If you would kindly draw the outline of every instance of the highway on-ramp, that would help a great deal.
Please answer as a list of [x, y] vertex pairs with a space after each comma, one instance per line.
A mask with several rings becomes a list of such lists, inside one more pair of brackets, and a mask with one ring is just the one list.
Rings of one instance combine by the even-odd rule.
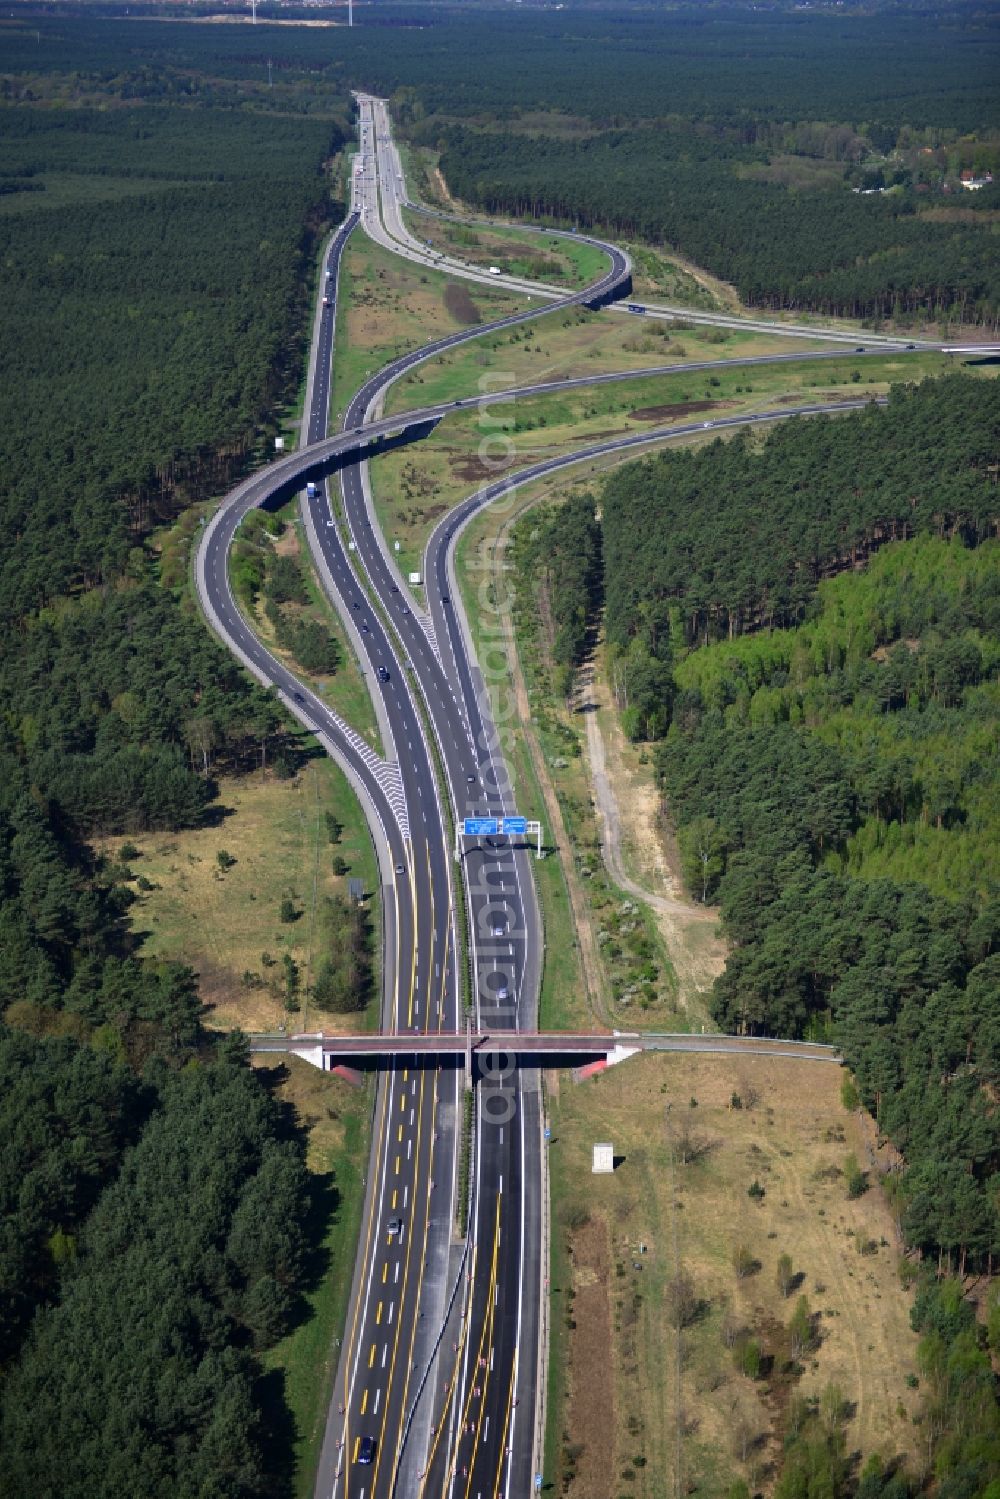
[[[496, 323], [458, 332], [402, 357], [370, 379], [349, 404], [340, 432], [327, 433], [340, 255], [358, 224], [380, 242], [425, 264], [429, 260], [402, 223], [403, 184], [384, 111], [362, 98], [360, 153], [351, 215], [330, 242], [316, 321], [306, 405], [305, 446], [237, 486], [205, 529], [197, 552], [198, 593], [211, 625], [260, 681], [274, 685], [289, 709], [343, 766], [361, 801], [378, 853], [385, 915], [382, 1025], [393, 1033], [461, 1030], [468, 1002], [476, 1031], [535, 1030], [543, 944], [528, 851], [503, 838], [461, 840], [458, 865], [450, 853], [454, 829], [467, 814], [530, 814], [536, 809], [514, 806], [487, 687], [477, 666], [454, 575], [454, 542], [473, 512], [512, 487], [507, 478], [470, 496], [441, 520], [427, 544], [422, 595], [409, 590], [375, 522], [364, 457], [379, 442], [417, 435], [454, 411], [507, 393], [443, 403], [388, 418], [379, 415], [389, 385], [435, 353], [562, 306], [606, 304], [629, 289], [629, 258], [607, 245], [608, 270], [593, 287], [566, 296], [518, 282], [509, 288], [536, 301]], [[380, 1079], [363, 1231], [316, 1489], [323, 1496], [526, 1494], [532, 1477], [541, 1247], [540, 1104], [535, 1073], [494, 1061], [476, 1089], [471, 1205], [468, 1236], [457, 1233], [456, 1184], [465, 1110], [459, 1070], [398, 1064]], [[377, 750], [334, 714], [259, 642], [231, 590], [226, 560], [240, 522], [250, 509], [298, 493], [308, 479], [311, 492], [301, 500], [306, 534], [322, 584], [340, 614], [373, 694], [382, 745]], [[522, 484], [578, 462], [700, 432], [862, 406], [858, 401], [810, 405], [634, 433], [536, 464], [513, 481]], [[592, 379], [540, 383], [521, 394], [596, 382]], [[448, 273], [483, 277], [449, 260]]]

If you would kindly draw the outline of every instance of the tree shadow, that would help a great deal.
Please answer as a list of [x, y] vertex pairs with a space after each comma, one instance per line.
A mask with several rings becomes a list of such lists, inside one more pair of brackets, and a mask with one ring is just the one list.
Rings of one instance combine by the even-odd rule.
[[295, 1467], [295, 1445], [299, 1435], [298, 1428], [287, 1399], [285, 1370], [275, 1368], [261, 1373], [255, 1382], [254, 1397], [261, 1416], [259, 1431], [265, 1478], [264, 1492], [274, 1495], [291, 1495], [294, 1491]]

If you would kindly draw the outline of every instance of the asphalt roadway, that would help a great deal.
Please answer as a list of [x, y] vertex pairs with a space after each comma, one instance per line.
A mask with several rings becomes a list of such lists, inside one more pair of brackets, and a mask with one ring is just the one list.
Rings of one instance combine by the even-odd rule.
[[[602, 305], [629, 286], [628, 256], [608, 245], [609, 273], [587, 290], [436, 341], [380, 370], [352, 400], [339, 435], [326, 434], [341, 249], [358, 222], [398, 252], [419, 257], [385, 230], [385, 223], [400, 225], [402, 179], [383, 115], [362, 98], [362, 170], [355, 176], [355, 209], [331, 241], [315, 330], [307, 400], [306, 446], [238, 486], [205, 529], [197, 556], [198, 593], [211, 625], [260, 681], [274, 685], [288, 708], [344, 767], [361, 801], [378, 853], [385, 909], [382, 1023], [387, 1030], [457, 1030], [464, 1019], [460, 953], [469, 945], [476, 1030], [535, 1029], [543, 941], [528, 852], [502, 839], [467, 842], [461, 850], [468, 930], [460, 933], [452, 891], [451, 826], [464, 815], [534, 811], [513, 806], [488, 691], [474, 659], [454, 577], [454, 539], [476, 510], [513, 486], [508, 479], [481, 490], [444, 516], [427, 545], [424, 607], [410, 594], [374, 521], [364, 456], [373, 442], [428, 428], [450, 410], [510, 397], [504, 392], [374, 420], [386, 390], [402, 373], [444, 349], [565, 305]], [[452, 1240], [462, 1104], [456, 1070], [396, 1067], [380, 1081], [362, 1241], [316, 1489], [320, 1495], [522, 1495], [531, 1485], [541, 1241], [540, 1104], [534, 1074], [499, 1066], [477, 1088], [474, 1186], [467, 1243]], [[240, 520], [254, 506], [274, 503], [301, 489], [308, 478], [317, 492], [302, 502], [307, 536], [322, 582], [344, 621], [375, 701], [384, 754], [377, 754], [270, 654], [251, 631], [231, 592], [226, 560]], [[694, 432], [863, 406], [850, 400], [636, 433], [535, 465], [513, 481], [523, 484], [565, 466]], [[594, 379], [546, 382], [519, 394], [596, 383]], [[373, 1443], [373, 1460], [363, 1463], [365, 1438]]]

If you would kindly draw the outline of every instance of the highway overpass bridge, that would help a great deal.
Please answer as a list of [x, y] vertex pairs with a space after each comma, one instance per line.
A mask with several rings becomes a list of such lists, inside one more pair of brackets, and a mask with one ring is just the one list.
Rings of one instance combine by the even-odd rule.
[[840, 1065], [842, 1057], [834, 1047], [819, 1043], [770, 1038], [703, 1033], [505, 1031], [487, 1032], [470, 1028], [464, 1031], [352, 1033], [335, 1034], [322, 1032], [256, 1035], [250, 1039], [252, 1053], [296, 1054], [322, 1070], [460, 1066], [470, 1087], [477, 1073], [494, 1074], [513, 1065], [541, 1067], [613, 1064], [645, 1051], [775, 1057]]

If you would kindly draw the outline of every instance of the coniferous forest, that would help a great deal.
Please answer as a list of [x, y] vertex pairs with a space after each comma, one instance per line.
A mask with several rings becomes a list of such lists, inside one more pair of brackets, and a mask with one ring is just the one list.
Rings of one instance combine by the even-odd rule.
[[[650, 748], [691, 895], [718, 904], [730, 955], [710, 999], [713, 1018], [726, 1032], [816, 1038], [839, 1045], [879, 1132], [878, 1172], [906, 1244], [925, 1274], [912, 1312], [930, 1392], [925, 1410], [940, 1494], [986, 1496], [1000, 1464], [1000, 1417], [989, 1356], [1000, 1354], [1000, 1325], [980, 1335], [962, 1289], [995, 1272], [1000, 1245], [1000, 738], [1000, 540], [996, 458], [1000, 441], [1000, 385], [957, 374], [893, 392], [888, 407], [835, 418], [792, 420], [761, 438], [744, 437], [626, 465], [606, 478], [600, 492], [531, 511], [515, 531], [517, 564], [545, 590], [553, 627], [554, 680], [563, 692], [590, 647], [603, 600], [609, 680], [626, 734]], [[782, 1477], [781, 1494], [804, 1494], [792, 1464]]]
[[[929, 1255], [985, 1268], [1000, 1251], [1000, 1137], [991, 1098], [1000, 1078], [1000, 807], [998, 803], [1000, 591], [996, 456], [1000, 427], [1000, 385], [959, 374], [893, 392], [888, 406], [841, 417], [792, 420], [760, 440], [748, 435], [623, 466], [605, 480], [600, 496], [575, 500], [523, 523], [518, 556], [527, 569], [546, 569], [558, 661], [571, 667], [583, 658], [597, 607], [603, 598], [611, 684], [627, 735], [652, 745], [691, 892], [719, 904], [732, 953], [713, 995], [714, 1016], [725, 1031], [820, 1038], [841, 1044], [867, 1104], [908, 1163], [898, 1183], [900, 1215], [911, 1242]], [[593, 559], [595, 528], [601, 566], [595, 582]]]
[[[302, 1132], [249, 1068], [242, 1041], [208, 1034], [193, 971], [142, 957], [120, 873], [93, 852], [97, 835], [200, 826], [214, 815], [215, 772], [297, 755], [280, 712], [203, 629], [178, 575], [160, 567], [161, 529], [262, 460], [300, 379], [318, 240], [341, 214], [324, 167], [350, 133], [350, 87], [391, 94], [397, 124], [470, 203], [646, 236], [700, 261], [756, 305], [987, 325], [997, 319], [996, 188], [964, 193], [960, 173], [998, 171], [995, 30], [980, 6], [955, 3], [940, 14], [885, 6], [849, 18], [779, 6], [756, 15], [725, 5], [658, 11], [382, 7], [356, 30], [178, 25], [118, 4], [5, 19], [0, 67], [0, 404], [0, 1491], [49, 1499], [290, 1492], [290, 1439], [264, 1357], [295, 1319], [318, 1265]], [[886, 1183], [911, 1247], [944, 1271], [990, 1271], [1000, 1250], [997, 817], [997, 393], [990, 382], [961, 377], [893, 395], [889, 408], [630, 466], [545, 523], [560, 663], [568, 683], [605, 600], [611, 669], [626, 732], [650, 743], [692, 891], [720, 905], [733, 952], [711, 1002], [721, 1026], [829, 1038], [842, 1046], [892, 1155]], [[926, 1347], [941, 1499], [974, 1499], [1000, 1468], [993, 1376], [968, 1306], [943, 1283], [924, 1287], [913, 1312]], [[364, 934], [332, 910], [322, 1002], [349, 1010]], [[274, 626], [291, 627], [275, 575], [264, 589]], [[296, 644], [329, 670], [334, 647], [326, 633]], [[861, 1489], [869, 1499], [907, 1490], [890, 1475]], [[804, 1479], [786, 1498], [831, 1492]]]
[[[349, 128], [346, 101], [328, 90], [325, 114], [246, 108], [237, 83], [201, 105], [195, 72], [188, 93], [140, 104], [125, 80], [155, 77], [119, 39], [90, 78], [33, 39], [44, 87], [3, 88], [4, 183], [0, 228], [4, 329], [0, 345], [0, 691], [0, 1300], [0, 1488], [6, 1495], [255, 1494], [287, 1490], [292, 1452], [280, 1391], [268, 1391], [261, 1355], [293, 1324], [316, 1270], [316, 1207], [310, 1203], [302, 1130], [250, 1069], [239, 1037], [221, 1041], [204, 1029], [196, 975], [183, 965], [143, 959], [129, 921], [130, 891], [89, 845], [93, 835], [198, 826], [213, 815], [214, 774], [297, 754], [276, 701], [251, 683], [204, 628], [185, 592], [161, 581], [154, 534], [191, 504], [219, 493], [264, 452], [302, 371], [316, 244], [339, 213], [322, 168]], [[55, 91], [73, 107], [51, 108]]]

